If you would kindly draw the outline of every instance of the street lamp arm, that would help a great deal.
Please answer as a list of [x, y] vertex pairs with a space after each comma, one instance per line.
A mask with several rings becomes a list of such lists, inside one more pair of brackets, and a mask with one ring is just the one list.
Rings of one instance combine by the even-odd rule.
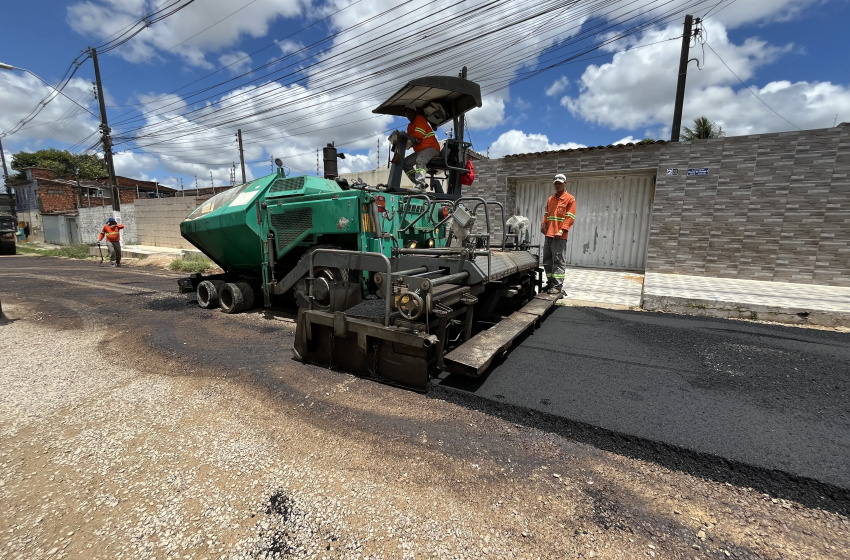
[[[33, 76], [59, 94], [63, 96], [79, 107], [86, 111], [97, 119], [99, 119], [99, 117], [87, 108], [68, 96], [33, 72], [27, 69], [13, 66], [5, 63], [0, 62], [0, 69], [7, 70], [19, 70], [27, 73]], [[46, 105], [49, 101], [42, 104]]]

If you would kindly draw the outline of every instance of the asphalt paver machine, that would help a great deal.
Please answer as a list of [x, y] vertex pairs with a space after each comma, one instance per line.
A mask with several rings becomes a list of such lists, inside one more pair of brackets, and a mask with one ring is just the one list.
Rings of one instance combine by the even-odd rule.
[[[179, 281], [181, 292], [196, 292], [199, 305], [232, 313], [252, 308], [256, 298], [268, 306], [292, 300], [298, 308], [294, 355], [297, 359], [424, 392], [432, 377], [442, 371], [478, 377], [523, 334], [534, 328], [554, 304], [556, 296], [538, 294], [543, 277], [536, 254], [529, 251], [521, 231], [509, 229], [501, 203], [463, 194], [460, 178], [465, 172], [466, 145], [460, 132], [428, 166], [432, 183], [440, 193], [422, 193], [401, 187], [401, 157], [394, 157], [386, 184], [371, 186], [358, 181], [351, 185], [336, 176], [337, 150], [331, 145], [324, 149], [325, 177], [286, 176], [283, 170], [209, 198], [181, 223], [181, 234], [226, 271], [214, 276], [193, 275]], [[462, 77], [438, 76], [413, 79], [374, 111], [383, 114], [403, 115], [403, 107], [411, 102], [421, 108], [435, 127], [452, 121], [455, 132], [462, 130], [464, 113], [481, 105], [479, 85]], [[403, 157], [407, 144], [406, 133], [395, 131], [393, 153]], [[505, 234], [496, 242], [496, 222]]]

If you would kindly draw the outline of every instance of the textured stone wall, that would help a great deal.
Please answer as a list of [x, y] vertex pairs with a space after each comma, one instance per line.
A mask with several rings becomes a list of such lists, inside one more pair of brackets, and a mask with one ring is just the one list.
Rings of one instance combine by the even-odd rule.
[[[827, 129], [757, 135], [688, 142], [609, 147], [530, 154], [476, 162], [476, 183], [464, 193], [502, 201], [508, 214], [514, 213], [517, 179], [550, 179], [556, 173], [614, 172], [618, 170], [656, 168], [656, 184], [646, 269], [651, 272], [842, 286], [850, 285], [850, 124]], [[708, 168], [708, 175], [687, 176], [688, 169]], [[679, 170], [677, 175], [667, 176], [667, 168]]]
[[[850, 125], [836, 128], [738, 137], [665, 145], [659, 163], [646, 271], [825, 285], [850, 286], [850, 186], [847, 175], [850, 164]], [[709, 175], [688, 177], [682, 170], [709, 167]], [[674, 177], [666, 176], [666, 168], [679, 167], [680, 174]]]

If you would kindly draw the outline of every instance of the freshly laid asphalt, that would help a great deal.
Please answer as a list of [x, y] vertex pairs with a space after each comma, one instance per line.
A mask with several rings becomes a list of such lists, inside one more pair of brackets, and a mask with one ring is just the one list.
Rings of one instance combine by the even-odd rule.
[[850, 333], [666, 314], [559, 306], [543, 323], [541, 327], [522, 341], [484, 379], [472, 380], [449, 376], [434, 383], [431, 394], [527, 424], [535, 425], [617, 452], [652, 460], [705, 477], [759, 488], [810, 504], [846, 511], [850, 508]]

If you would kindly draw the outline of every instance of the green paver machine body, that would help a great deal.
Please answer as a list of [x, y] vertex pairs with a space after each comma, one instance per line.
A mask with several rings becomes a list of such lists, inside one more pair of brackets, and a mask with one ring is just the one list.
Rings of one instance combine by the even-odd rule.
[[[231, 189], [206, 201], [181, 224], [181, 234], [223, 269], [225, 274], [203, 278], [199, 274], [179, 281], [182, 292], [197, 291], [199, 304], [232, 312], [252, 307], [255, 293], [267, 307], [294, 293], [298, 314], [294, 355], [299, 359], [424, 392], [432, 376], [442, 370], [477, 377], [521, 335], [537, 325], [557, 298], [536, 294], [543, 281], [537, 258], [515, 232], [508, 231], [502, 205], [460, 193], [468, 144], [457, 138], [447, 142], [440, 156], [428, 163], [432, 186], [441, 181], [437, 194], [401, 189], [403, 158], [408, 139], [406, 132], [396, 131], [387, 184], [373, 186], [336, 179], [336, 150], [330, 145], [325, 150], [325, 178], [307, 176], [287, 177], [282, 171]], [[479, 85], [462, 77], [435, 76], [411, 81], [374, 111], [398, 116], [409, 103], [425, 110], [435, 127], [453, 120], [455, 131], [463, 131], [463, 113], [481, 105]], [[495, 231], [490, 222], [501, 217], [501, 246], [491, 246]], [[486, 226], [483, 231], [472, 232], [480, 209]]]
[[[272, 296], [286, 293], [300, 278], [291, 272], [312, 248], [324, 247], [380, 253], [389, 257], [394, 246], [442, 247], [445, 242], [445, 209], [425, 195], [371, 192], [364, 189], [346, 188], [337, 181], [311, 176], [287, 177], [280, 171], [216, 195], [200, 206], [181, 223], [181, 234], [226, 272], [223, 279], [239, 278], [262, 291], [265, 306], [271, 305]], [[198, 285], [185, 278], [182, 291], [194, 291]], [[368, 291], [369, 275], [364, 275], [361, 284], [362, 292]]]

